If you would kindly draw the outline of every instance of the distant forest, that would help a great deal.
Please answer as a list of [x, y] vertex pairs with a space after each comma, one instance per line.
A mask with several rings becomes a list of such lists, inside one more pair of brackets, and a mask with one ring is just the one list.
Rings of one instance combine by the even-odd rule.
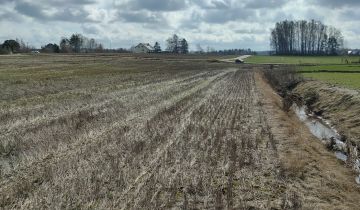
[[[41, 49], [37, 49], [34, 47], [27, 44], [22, 40], [17, 39], [13, 40], [5, 40], [3, 44], [0, 43], [0, 54], [27, 53], [33, 52], [38, 53], [107, 53], [131, 53], [134, 46], [129, 49], [122, 48], [114, 49], [108, 49], [104, 48], [102, 43], [97, 42], [95, 39], [87, 37], [81, 34], [73, 34], [69, 37], [62, 37], [59, 44], [53, 43], [49, 43], [45, 45], [41, 46]], [[155, 42], [152, 53], [161, 53], [184, 54], [192, 53], [195, 54], [228, 55], [233, 55], [256, 54], [250, 49], [234, 49], [216, 50], [208, 46], [205, 51], [198, 43], [196, 47], [196, 51], [189, 52], [189, 44], [185, 38], [180, 38], [178, 35], [174, 34], [166, 40], [166, 47], [165, 51], [162, 50], [159, 42]]]
[[276, 23], [275, 27], [271, 32], [271, 47], [276, 55], [334, 55], [338, 54], [339, 50], [343, 48], [344, 39], [342, 35], [341, 31], [333, 27], [325, 25], [319, 21], [312, 20], [310, 21], [303, 20], [295, 21], [290, 21], [286, 20], [281, 22]]

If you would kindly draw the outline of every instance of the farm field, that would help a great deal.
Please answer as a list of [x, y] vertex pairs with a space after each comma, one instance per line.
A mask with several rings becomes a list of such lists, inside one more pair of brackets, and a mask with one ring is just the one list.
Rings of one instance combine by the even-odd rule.
[[339, 65], [342, 64], [346, 64], [345, 59], [347, 59], [349, 63], [354, 62], [359, 62], [359, 56], [352, 57], [344, 56], [252, 56], [246, 59], [247, 64], [248, 63], [255, 64], [292, 64], [303, 65], [314, 64], [319, 65], [326, 64], [324, 65], [335, 64]]
[[226, 63], [209, 62], [210, 58], [203, 56], [147, 56], [121, 55], [76, 55], [0, 56], [0, 208], [9, 209], [213, 209], [327, 209], [355, 209], [359, 206], [360, 189], [354, 182], [354, 173], [341, 162], [316, 139], [294, 115], [283, 111], [281, 98], [275, 94], [260, 73], [268, 67], [261, 65], [238, 65]]
[[319, 73], [316, 72], [312, 73], [303, 73], [304, 77], [318, 80], [323, 81], [343, 87], [348, 88], [360, 90], [360, 73], [339, 73], [335, 72], [327, 73], [323, 72]]
[[[360, 63], [359, 65], [360, 58], [358, 57], [325, 56], [253, 56], [246, 59], [246, 63], [267, 64], [286, 64], [297, 65], [297, 70], [306, 78], [313, 79], [326, 82], [330, 84], [336, 85], [342, 87], [353, 89], [360, 89]], [[350, 63], [355, 62], [352, 64], [347, 64], [343, 62], [346, 58]]]
[[360, 73], [360, 65], [312, 65], [308, 66], [300, 66], [298, 67], [298, 71], [302, 73], [315, 73], [326, 72], [333, 73], [331, 72], [340, 73]]
[[317, 80], [322, 81], [342, 87], [353, 89], [360, 90], [360, 65], [316, 65], [314, 66], [299, 66], [298, 71], [306, 78], [316, 79]]

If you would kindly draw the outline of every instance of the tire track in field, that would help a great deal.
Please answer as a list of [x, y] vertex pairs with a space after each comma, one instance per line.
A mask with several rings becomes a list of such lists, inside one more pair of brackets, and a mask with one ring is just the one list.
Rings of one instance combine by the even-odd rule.
[[[147, 157], [153, 160], [122, 195], [118, 202], [123, 209], [160, 208], [182, 208], [187, 207], [197, 209], [220, 207], [233, 207], [266, 205], [267, 199], [271, 192], [271, 188], [280, 184], [275, 180], [261, 179], [264, 173], [273, 178], [277, 159], [269, 147], [267, 135], [258, 136], [260, 132], [257, 127], [262, 128], [260, 121], [261, 113], [254, 81], [253, 73], [238, 71], [224, 78], [207, 91], [200, 103], [196, 102], [191, 109], [167, 114], [176, 114], [181, 119], [173, 124], [168, 121], [170, 127], [175, 127], [175, 133], [165, 138], [170, 139], [155, 157]], [[255, 190], [252, 194], [248, 193], [254, 186], [264, 188], [265, 192]], [[265, 181], [272, 183], [265, 186]], [[254, 167], [260, 170], [254, 172]], [[229, 192], [223, 196], [223, 192]]]
[[[192, 112], [197, 109], [208, 100], [209, 92], [213, 91], [218, 82], [222, 80], [227, 76], [235, 70], [229, 71], [216, 78], [209, 80], [208, 79], [204, 85], [204, 88], [199, 89], [191, 95], [190, 100], [180, 111], [181, 115], [180, 121], [178, 122], [178, 126], [176, 126], [175, 130], [171, 136], [167, 136], [168, 141], [161, 148], [157, 150], [155, 156], [151, 158], [151, 160], [146, 169], [141, 172], [136, 178], [134, 182], [124, 191], [118, 203], [123, 203], [122, 209], [126, 209], [130, 207], [130, 203], [133, 202], [141, 190], [143, 185], [149, 180], [161, 165], [161, 160], [164, 156], [168, 149], [174, 145], [174, 143], [180, 140], [184, 130], [191, 120], [190, 116], [194, 113]], [[178, 106], [175, 102], [172, 106]], [[203, 96], [203, 99], [198, 97]], [[131, 193], [134, 189], [135, 192]]]

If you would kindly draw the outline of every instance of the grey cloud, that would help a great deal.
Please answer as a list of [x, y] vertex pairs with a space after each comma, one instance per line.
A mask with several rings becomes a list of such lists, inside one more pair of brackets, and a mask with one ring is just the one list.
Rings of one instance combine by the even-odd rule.
[[[345, 10], [340, 13], [340, 17], [342, 20], [349, 21], [356, 20], [360, 20], [360, 14], [357, 8], [357, 10], [356, 10], [349, 9]], [[353, 28], [357, 28], [359, 27], [355, 27]]]
[[243, 20], [250, 20], [252, 16], [253, 18], [254, 16], [254, 12], [250, 10], [242, 9], [238, 9], [234, 8], [236, 9], [222, 10], [211, 10], [207, 12], [203, 18], [204, 21], [210, 23], [225, 23], [230, 21]]
[[25, 0], [3, 0], [0, 2], [15, 2], [16, 4], [27, 3], [31, 3], [29, 2], [40, 4], [44, 6], [46, 5], [49, 6], [62, 6], [66, 7], [70, 5], [84, 5], [93, 4], [97, 2], [94, 0], [39, 0], [35, 1]]
[[82, 25], [82, 29], [85, 34], [87, 34], [96, 35], [100, 33], [100, 31], [98, 27], [90, 25]]
[[197, 12], [192, 12], [192, 13], [189, 17], [188, 19], [184, 20], [181, 24], [181, 28], [190, 29], [190, 30], [197, 29], [198, 29], [202, 21], [202, 16]]
[[64, 6], [73, 5], [84, 5], [93, 4], [97, 2], [94, 0], [47, 0], [45, 1], [41, 1], [46, 4], [55, 6], [56, 5]]
[[268, 31], [264, 28], [265, 29], [255, 29], [246, 28], [242, 29], [237, 29], [233, 31], [240, 34], [263, 34], [267, 32]]
[[15, 13], [12, 11], [6, 9], [1, 11], [0, 12], [0, 20], [15, 21], [22, 21], [23, 18], [16, 13]]
[[251, 0], [246, 4], [246, 8], [256, 9], [265, 8], [279, 8], [283, 6], [283, 5], [287, 3], [287, 1], [285, 0]]
[[43, 11], [41, 7], [37, 5], [25, 2], [20, 2], [16, 4], [15, 9], [15, 10], [21, 14], [31, 17], [39, 19], [43, 19], [47, 17], [46, 16]]
[[270, 22], [275, 24], [275, 22], [277, 22], [285, 20], [293, 20], [295, 19], [293, 15], [290, 13], [285, 12], [281, 10], [275, 11], [273, 13], [269, 13], [271, 12], [265, 10], [261, 10], [259, 20], [264, 19], [264, 17], [268, 17], [266, 18], [266, 22]]
[[133, 12], [119, 12], [117, 16], [117, 19], [121, 21], [132, 23], [147, 23], [151, 24], [156, 23], [161, 23], [162, 26], [167, 25], [167, 22], [163, 15], [160, 13], [148, 12], [140, 11], [142, 12], [135, 11]]
[[[190, 43], [195, 36], [207, 40], [209, 45], [216, 44], [219, 48], [243, 44], [255, 45], [259, 43], [259, 49], [261, 44], [268, 48], [268, 41], [269, 29], [274, 27], [275, 22], [287, 19], [315, 19], [337, 27], [342, 26], [343, 33], [349, 37], [352, 43], [358, 43], [359, 28], [354, 26], [360, 21], [360, 0], [299, 0], [295, 1], [285, 0], [0, 0], [0, 25], [8, 28], [13, 26], [13, 30], [4, 32], [4, 34], [15, 37], [23, 33], [29, 40], [37, 43], [41, 42], [42, 37], [33, 36], [34, 32], [30, 30], [41, 31], [47, 39], [58, 39], [57, 35], [51, 34], [45, 27], [52, 27], [52, 21], [64, 21], [63, 34], [81, 30], [85, 34], [95, 35], [100, 39], [106, 37], [115, 37], [122, 39], [126, 31], [131, 31], [131, 37], [126, 37], [126, 40], [137, 40], [157, 38], [166, 34], [176, 32], [185, 33]], [[234, 38], [226, 36], [226, 44], [219, 38], [227, 33], [237, 34]], [[98, 22], [94, 22], [91, 18], [102, 19]], [[248, 26], [243, 28], [236, 24]], [[291, 5], [295, 2], [300, 5]], [[28, 23], [30, 17], [31, 27]], [[110, 18], [113, 21], [107, 22]]]
[[316, 4], [323, 7], [339, 8], [344, 7], [349, 7], [360, 6], [360, 1], [358, 0], [319, 0], [314, 3]]
[[324, 16], [319, 14], [318, 15], [318, 10], [314, 9], [308, 9], [305, 14], [305, 15], [307, 18], [308, 19], [312, 19], [316, 20], [321, 21], [323, 22], [324, 20]]
[[230, 0], [194, 0], [193, 3], [197, 5], [203, 9], [227, 9], [231, 7], [231, 3]]
[[[18, 13], [43, 21], [58, 21], [81, 22], [95, 22], [95, 21], [88, 19], [89, 13], [84, 10], [83, 7], [79, 6], [54, 7], [52, 8], [46, 4], [32, 3], [22, 1], [15, 4], [15, 9]], [[51, 14], [47, 14], [46, 11], [50, 8], [55, 10], [55, 12]], [[86, 0], [82, 0], [77, 3], [86, 3], [91, 2]], [[58, 1], [52, 0], [53, 3]]]
[[89, 13], [81, 9], [78, 9], [66, 8], [62, 10], [58, 10], [54, 15], [49, 16], [50, 21], [51, 20], [58, 21], [79, 22], [98, 22], [100, 21], [95, 21], [88, 18], [89, 14]]
[[213, 6], [214, 7], [217, 9], [228, 9], [229, 7], [229, 3], [222, 1], [215, 0], [211, 1], [211, 3]]
[[176, 11], [185, 9], [187, 6], [187, 2], [184, 0], [132, 0], [126, 4], [124, 5], [126, 6], [133, 10], [140, 10], [159, 11]]

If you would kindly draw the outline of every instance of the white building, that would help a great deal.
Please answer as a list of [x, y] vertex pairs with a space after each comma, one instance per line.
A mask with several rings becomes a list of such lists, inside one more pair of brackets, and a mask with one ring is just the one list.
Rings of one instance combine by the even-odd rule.
[[155, 50], [153, 46], [152, 46], [148, 43], [141, 43], [136, 46], [132, 48], [132, 52], [137, 53], [153, 53]]

